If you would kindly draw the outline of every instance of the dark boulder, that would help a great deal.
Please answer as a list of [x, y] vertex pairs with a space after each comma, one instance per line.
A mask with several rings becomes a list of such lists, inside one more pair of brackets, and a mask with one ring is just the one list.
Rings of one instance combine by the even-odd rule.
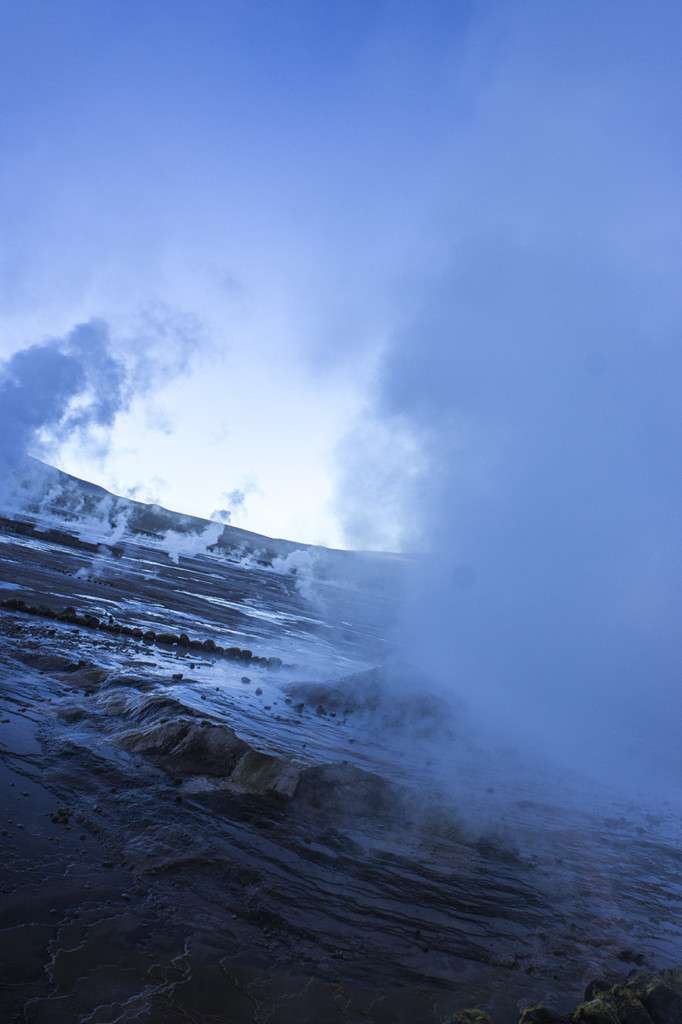
[[520, 1015], [518, 1024], [568, 1024], [568, 1018], [561, 1015], [541, 1004], [534, 1004], [524, 1009]]
[[78, 666], [69, 658], [54, 654], [40, 654], [28, 653], [21, 655], [22, 662], [28, 666], [42, 672], [63, 672], [68, 670], [78, 668]]
[[282, 758], [249, 749], [239, 760], [230, 777], [230, 781], [245, 792], [260, 794], [273, 794], [290, 798], [295, 794], [300, 778], [300, 768]]
[[150, 727], [129, 732], [119, 738], [120, 745], [130, 752], [147, 754], [160, 760], [169, 770], [192, 774], [228, 777], [242, 755], [251, 749], [231, 728], [225, 725], [189, 719], [177, 719], [158, 723]]
[[598, 994], [607, 992], [615, 986], [621, 984], [624, 980], [623, 976], [618, 976], [614, 974], [607, 974], [592, 980], [586, 986], [584, 994], [584, 1001], [589, 1001], [595, 998]]
[[69, 685], [79, 688], [88, 693], [92, 693], [96, 691], [106, 679], [109, 673], [104, 669], [93, 665], [84, 664], [74, 670], [66, 670], [65, 675]]
[[393, 784], [380, 776], [345, 762], [308, 767], [302, 770], [295, 798], [298, 805], [307, 809], [333, 813], [337, 815], [386, 817], [401, 810], [402, 802], [399, 791]]
[[[608, 990], [598, 992], [589, 1000], [580, 1005], [574, 1012], [571, 1018], [572, 1024], [652, 1024], [652, 1018], [636, 991], [626, 985], [614, 985]], [[668, 1024], [668, 1020], [657, 1021], [653, 1018], [655, 1024]], [[670, 1023], [680, 1021], [682, 1018], [672, 1017]]]
[[682, 970], [666, 970], [659, 974], [652, 974], [648, 972], [640, 972], [627, 982], [627, 989], [634, 993], [646, 1009], [653, 1024], [680, 1024], [682, 1020]]
[[157, 633], [156, 638], [156, 643], [166, 646], [171, 646], [177, 644], [177, 638], [174, 634], [168, 633]]

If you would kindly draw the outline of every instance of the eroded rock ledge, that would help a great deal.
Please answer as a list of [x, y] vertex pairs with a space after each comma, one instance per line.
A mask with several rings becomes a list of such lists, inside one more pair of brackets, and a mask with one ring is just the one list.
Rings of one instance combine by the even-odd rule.
[[[518, 1024], [682, 1024], [682, 967], [655, 973], [638, 970], [619, 982], [612, 979], [596, 979], [587, 986], [584, 1000], [569, 1014], [560, 1014], [542, 1004], [534, 1004], [523, 1010], [518, 1019]], [[485, 1011], [475, 1008], [458, 1011], [450, 1020], [449, 1024], [496, 1024]]]
[[327, 811], [336, 815], [385, 815], [401, 809], [401, 795], [399, 789], [386, 779], [346, 762], [306, 766], [283, 757], [258, 751], [237, 735], [231, 727], [221, 722], [214, 722], [167, 699], [153, 697], [137, 707], [133, 714], [141, 724], [118, 735], [117, 743], [128, 752], [149, 757], [170, 774], [186, 778], [200, 777], [244, 793], [275, 796], [293, 801], [297, 806], [313, 811]]
[[163, 693], [157, 692], [153, 681], [135, 677], [125, 677], [85, 662], [73, 664], [60, 656], [27, 653], [22, 659], [26, 664], [54, 675], [61, 683], [85, 694], [90, 700], [85, 704], [61, 706], [57, 714], [67, 724], [101, 716], [113, 727], [112, 741], [130, 754], [146, 757], [191, 791], [229, 789], [237, 793], [281, 799], [310, 813], [328, 813], [337, 817], [386, 817], [404, 813], [406, 805], [403, 791], [388, 779], [347, 762], [306, 765], [284, 756], [260, 751], [239, 736], [229, 724], [198, 711]]

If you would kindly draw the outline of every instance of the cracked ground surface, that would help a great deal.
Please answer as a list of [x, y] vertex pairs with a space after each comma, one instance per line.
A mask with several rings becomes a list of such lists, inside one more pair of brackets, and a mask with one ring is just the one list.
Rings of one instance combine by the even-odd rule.
[[[437, 1022], [463, 1006], [485, 1006], [500, 1023], [515, 1020], [520, 1007], [539, 999], [563, 1009], [575, 1004], [591, 976], [628, 969], [634, 957], [657, 969], [681, 960], [682, 859], [677, 822], [666, 808], [622, 807], [588, 815], [575, 803], [568, 810], [540, 800], [534, 792], [509, 796], [497, 776], [467, 781], [474, 805], [490, 804], [483, 828], [463, 827], [394, 734], [287, 702], [286, 686], [292, 679], [329, 677], [364, 668], [383, 648], [384, 595], [363, 592], [354, 626], [349, 624], [343, 596], [314, 612], [288, 578], [207, 557], [181, 559], [177, 567], [143, 544], [128, 545], [124, 559], [99, 553], [98, 574], [86, 575], [93, 557], [67, 544], [21, 539], [7, 532], [0, 539], [0, 578], [10, 593], [57, 610], [68, 605], [145, 628], [191, 629], [297, 666], [279, 673], [221, 662], [202, 652], [156, 649], [129, 637], [107, 635], [47, 617], [0, 610], [0, 770], [1, 774], [0, 999], [3, 1020], [37, 1022], [316, 1022]], [[432, 805], [429, 815], [369, 812], [352, 786], [308, 803], [238, 786], [192, 763], [191, 770], [122, 746], [118, 738], [132, 728], [146, 728], [150, 697], [166, 703], [168, 720], [189, 717], [228, 725], [250, 749], [304, 768], [345, 762], [410, 791], [410, 807]]]

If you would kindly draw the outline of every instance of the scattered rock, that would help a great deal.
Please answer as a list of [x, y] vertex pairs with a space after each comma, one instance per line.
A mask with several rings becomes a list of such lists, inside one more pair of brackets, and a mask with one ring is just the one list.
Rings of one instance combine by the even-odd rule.
[[643, 954], [634, 951], [630, 949], [622, 949], [617, 955], [619, 960], [623, 961], [624, 963], [633, 964], [639, 966], [643, 966], [645, 962], [645, 958]]
[[288, 695], [314, 707], [319, 716], [347, 716], [355, 714], [371, 714], [380, 717], [387, 726], [394, 728], [408, 726], [413, 733], [426, 736], [435, 733], [452, 733], [452, 706], [441, 699], [421, 689], [412, 682], [410, 688], [402, 684], [395, 688], [392, 680], [387, 679], [385, 670], [377, 668], [354, 674], [329, 683], [309, 682], [292, 683], [286, 688]]
[[93, 692], [104, 682], [108, 675], [107, 671], [96, 666], [83, 664], [75, 670], [66, 670], [65, 674], [70, 685], [80, 688], [89, 693]]
[[55, 824], [69, 825], [68, 824], [73, 813], [69, 808], [61, 807], [50, 815], [51, 821]]
[[88, 612], [81, 614], [73, 607], [69, 606], [60, 612], [45, 606], [34, 606], [19, 598], [0, 600], [0, 607], [6, 610], [49, 618], [118, 636], [122, 635], [151, 644], [197, 650], [214, 655], [261, 665], [272, 670], [279, 670], [284, 662], [279, 658], [254, 655], [252, 651], [237, 647], [223, 648], [211, 638], [203, 639], [190, 639], [187, 634], [183, 633], [177, 635], [169, 632], [157, 632], [151, 629], [144, 631], [139, 627], [131, 627], [117, 623], [109, 613], [106, 621], [102, 621], [96, 616]]
[[177, 638], [174, 634], [168, 633], [157, 633], [156, 636], [156, 643], [166, 646], [171, 646], [177, 644]]
[[88, 715], [84, 709], [77, 707], [67, 707], [59, 710], [58, 713], [58, 717], [67, 724], [74, 724], [84, 719]]

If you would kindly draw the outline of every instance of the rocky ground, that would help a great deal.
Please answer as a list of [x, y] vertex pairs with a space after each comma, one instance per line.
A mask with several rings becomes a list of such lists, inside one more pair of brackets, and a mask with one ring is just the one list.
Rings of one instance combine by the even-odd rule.
[[[152, 537], [137, 535], [109, 546], [82, 540], [67, 523], [60, 531], [7, 519], [0, 535], [0, 761], [1, 781], [0, 1003], [3, 1021], [168, 1024], [176, 1022], [440, 1022], [475, 1006], [499, 1024], [515, 1022], [527, 1006], [542, 1003], [550, 1009], [527, 1011], [523, 1024], [557, 1020], [658, 1024], [681, 1020], [679, 975], [659, 973], [682, 961], [682, 863], [678, 821], [670, 808], [617, 804], [588, 812], [577, 800], [554, 803], [530, 784], [524, 793], [511, 789], [493, 763], [485, 776], [464, 776], [452, 794], [428, 767], [429, 742], [457, 744], [457, 729], [428, 698], [388, 696], [383, 674], [370, 669], [388, 650], [389, 600], [366, 576], [345, 586], [327, 577], [312, 595], [294, 575], [222, 551], [169, 560]], [[464, 790], [470, 814], [457, 813]], [[412, 741], [415, 722], [424, 742]]]

